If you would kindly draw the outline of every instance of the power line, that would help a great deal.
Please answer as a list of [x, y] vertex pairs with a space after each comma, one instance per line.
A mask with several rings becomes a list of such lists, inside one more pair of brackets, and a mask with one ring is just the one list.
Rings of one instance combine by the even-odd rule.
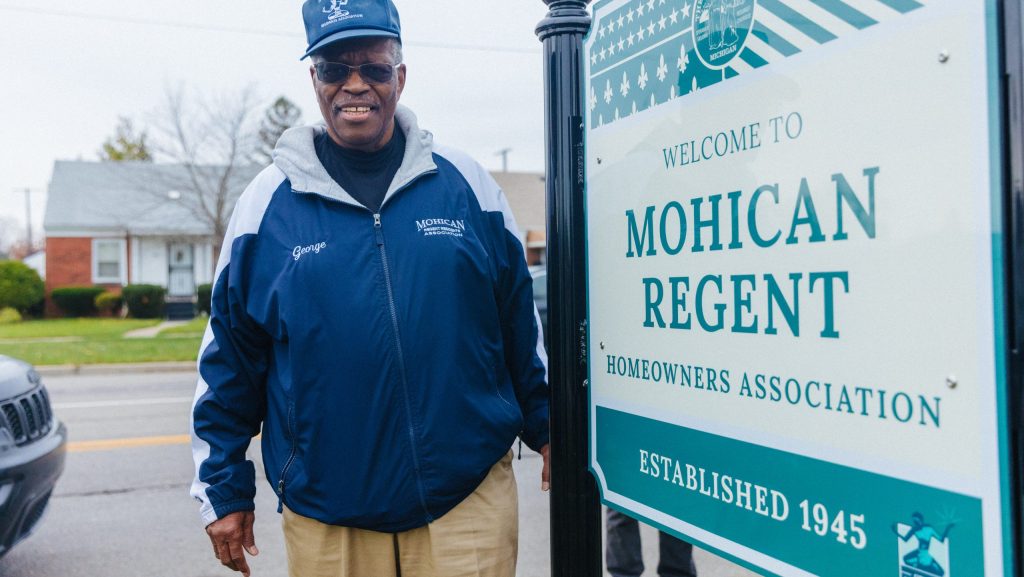
[[[300, 39], [299, 35], [276, 30], [220, 26], [196, 23], [165, 21], [73, 11], [68, 11], [0, 4], [0, 10], [29, 14], [75, 18], [114, 23], [145, 25], [199, 31], [267, 36], [294, 39]], [[404, 45], [436, 49], [449, 49], [488, 52], [511, 53], [538, 55], [541, 51], [523, 48], [414, 41], [404, 40]]]

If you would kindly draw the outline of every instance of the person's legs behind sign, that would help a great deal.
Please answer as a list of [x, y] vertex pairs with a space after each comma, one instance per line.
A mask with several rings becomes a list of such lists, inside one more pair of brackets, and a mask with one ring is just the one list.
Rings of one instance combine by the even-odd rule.
[[[609, 507], [607, 511], [607, 544], [605, 553], [607, 570], [614, 577], [638, 577], [643, 574], [644, 568], [638, 521]], [[696, 568], [692, 558], [692, 544], [659, 531], [659, 553], [658, 576], [663, 577], [697, 577]]]

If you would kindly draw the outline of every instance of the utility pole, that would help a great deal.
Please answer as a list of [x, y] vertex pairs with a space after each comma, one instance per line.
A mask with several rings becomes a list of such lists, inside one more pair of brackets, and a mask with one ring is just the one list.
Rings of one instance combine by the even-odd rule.
[[551, 539], [552, 577], [598, 577], [602, 574], [601, 551], [601, 510], [597, 485], [589, 470], [588, 436], [587, 343], [586, 239], [583, 192], [584, 130], [582, 87], [582, 41], [592, 22], [587, 7], [589, 0], [543, 0], [550, 7], [547, 17], [538, 24], [536, 32], [543, 45], [545, 84], [546, 142], [546, 191], [548, 211], [547, 244], [550, 351], [549, 381], [551, 388], [550, 418], [551, 422]]
[[12, 192], [19, 193], [23, 193], [25, 196], [26, 223], [28, 250], [31, 251], [33, 246], [32, 220], [31, 207], [31, 193], [40, 189], [34, 189], [27, 187], [22, 188], [15, 188]]
[[512, 149], [510, 148], [504, 148], [496, 153], [496, 156], [502, 156], [502, 172], [507, 174], [508, 170], [508, 156]]

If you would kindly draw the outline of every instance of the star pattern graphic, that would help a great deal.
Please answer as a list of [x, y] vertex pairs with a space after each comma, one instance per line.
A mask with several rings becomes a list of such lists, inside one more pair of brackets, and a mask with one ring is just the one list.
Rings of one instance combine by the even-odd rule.
[[[691, 35], [693, 0], [630, 0], [614, 11], [599, 16], [595, 24], [595, 33], [589, 43], [591, 74], [596, 75], [585, 98], [593, 127], [606, 126], [618, 120], [644, 111], [670, 101], [692, 91], [696, 85], [695, 71], [705, 70], [703, 66], [690, 67]], [[678, 78], [674, 68], [680, 69]]]

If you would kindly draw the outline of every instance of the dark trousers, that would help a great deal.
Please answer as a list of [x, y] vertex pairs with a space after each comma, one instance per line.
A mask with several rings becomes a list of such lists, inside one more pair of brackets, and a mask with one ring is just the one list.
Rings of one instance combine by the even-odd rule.
[[[609, 573], [614, 577], [638, 577], [644, 572], [639, 527], [637, 520], [610, 508], [607, 511], [607, 532], [606, 565]], [[657, 572], [660, 577], [697, 577], [696, 568], [692, 558], [692, 544], [659, 531], [659, 560]]]

